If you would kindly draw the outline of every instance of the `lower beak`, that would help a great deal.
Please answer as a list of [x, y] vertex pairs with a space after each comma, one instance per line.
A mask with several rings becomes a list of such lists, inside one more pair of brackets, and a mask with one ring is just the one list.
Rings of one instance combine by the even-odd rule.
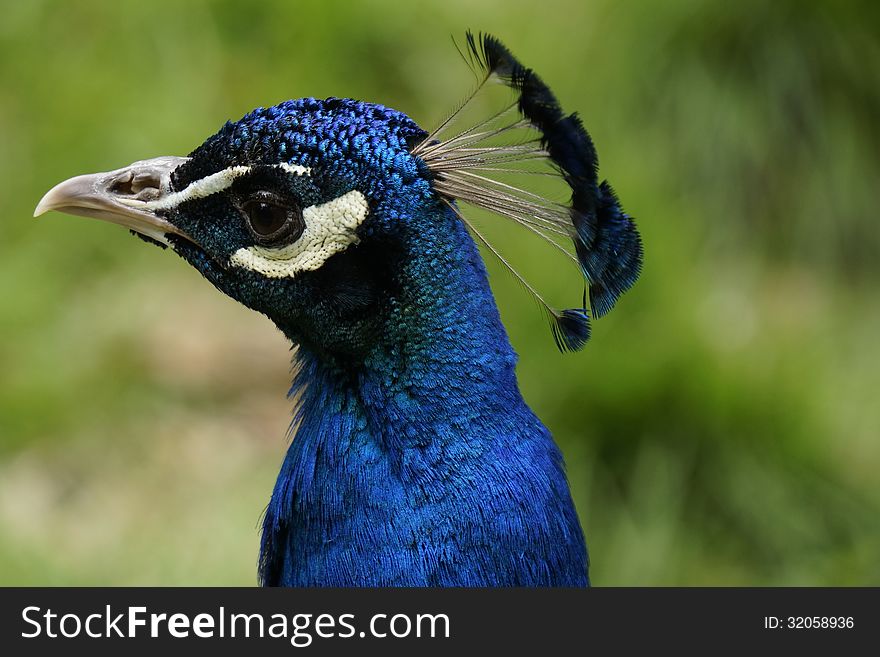
[[137, 162], [115, 171], [77, 176], [60, 183], [47, 192], [39, 202], [34, 212], [35, 218], [51, 210], [109, 221], [123, 226], [168, 246], [167, 234], [176, 235], [190, 239], [185, 233], [150, 209], [160, 204], [154, 203], [171, 194], [171, 172], [189, 158], [166, 156]]

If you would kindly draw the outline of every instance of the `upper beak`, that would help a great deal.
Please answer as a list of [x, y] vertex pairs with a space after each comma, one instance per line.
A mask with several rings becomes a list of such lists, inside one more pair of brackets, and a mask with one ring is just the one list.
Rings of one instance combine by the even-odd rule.
[[171, 193], [170, 173], [189, 158], [164, 156], [148, 160], [140, 161], [115, 171], [77, 176], [60, 183], [47, 192], [39, 202], [34, 212], [35, 218], [51, 210], [100, 219], [121, 225], [168, 246], [167, 235], [171, 234], [190, 239], [185, 233], [157, 214], [152, 208], [159, 201]]

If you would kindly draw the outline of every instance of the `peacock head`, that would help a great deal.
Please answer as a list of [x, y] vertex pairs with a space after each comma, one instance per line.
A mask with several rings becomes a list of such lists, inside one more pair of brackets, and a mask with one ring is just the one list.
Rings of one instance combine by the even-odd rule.
[[[641, 263], [641, 245], [633, 222], [623, 213], [608, 183], [597, 183], [595, 150], [577, 115], [564, 115], [551, 92], [532, 71], [521, 66], [496, 39], [468, 35], [468, 56], [484, 82], [495, 76], [514, 90], [516, 99], [505, 111], [444, 139], [450, 120], [429, 135], [402, 113], [378, 105], [340, 98], [295, 100], [252, 111], [236, 123], [229, 122], [186, 157], [162, 157], [141, 161], [115, 171], [74, 177], [49, 190], [36, 208], [35, 215], [54, 210], [102, 219], [126, 226], [144, 240], [174, 250], [225, 294], [268, 316], [296, 342], [308, 343], [317, 350], [347, 355], [368, 351], [388, 328], [388, 307], [397, 304], [404, 266], [415, 255], [431, 260], [434, 244], [427, 244], [430, 233], [451, 231], [437, 223], [459, 221], [492, 251], [496, 251], [459, 211], [458, 202], [481, 206], [525, 226], [563, 251], [582, 270], [594, 316], [603, 315], [636, 279]], [[550, 202], [531, 191], [492, 178], [516, 163], [544, 160], [572, 192], [569, 203]], [[523, 280], [550, 316], [555, 340], [562, 350], [581, 348], [589, 336], [589, 313], [585, 292], [583, 307], [557, 312]], [[499, 144], [497, 137], [521, 130], [536, 132], [536, 138]]]
[[252, 111], [237, 122], [229, 122], [186, 157], [157, 157], [113, 171], [75, 177], [56, 186], [43, 197], [34, 214], [53, 210], [99, 218], [123, 225], [147, 241], [174, 250], [224, 293], [270, 318], [298, 341], [322, 342], [312, 346], [333, 351], [362, 351], [380, 329], [381, 314], [375, 306], [386, 297], [394, 280], [394, 246], [411, 226], [408, 218], [425, 216], [427, 205], [438, 203], [431, 190], [431, 176], [424, 162], [409, 151], [426, 134], [404, 114], [380, 106], [351, 100], [306, 98]]

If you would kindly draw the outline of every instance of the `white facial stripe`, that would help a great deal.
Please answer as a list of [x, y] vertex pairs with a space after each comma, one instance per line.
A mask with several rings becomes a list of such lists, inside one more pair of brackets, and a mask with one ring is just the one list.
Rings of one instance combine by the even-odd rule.
[[[153, 201], [144, 202], [134, 199], [119, 198], [119, 202], [146, 210], [159, 210], [173, 208], [184, 202], [205, 197], [223, 191], [231, 186], [236, 179], [250, 172], [253, 167], [247, 166], [233, 166], [195, 181], [179, 192], [175, 192]], [[311, 174], [310, 168], [284, 163], [273, 165], [293, 175], [306, 176]]]
[[364, 221], [368, 213], [368, 206], [365, 196], [356, 189], [324, 204], [309, 207], [303, 210], [305, 230], [298, 240], [291, 244], [277, 248], [254, 246], [239, 249], [230, 257], [230, 264], [256, 271], [269, 278], [293, 277], [301, 272], [319, 269], [329, 257], [344, 250], [350, 245], [359, 242], [354, 230]]
[[311, 176], [311, 170], [309, 167], [305, 167], [298, 165], [294, 165], [287, 163], [280, 163], [273, 166], [282, 169], [293, 175], [304, 176]]

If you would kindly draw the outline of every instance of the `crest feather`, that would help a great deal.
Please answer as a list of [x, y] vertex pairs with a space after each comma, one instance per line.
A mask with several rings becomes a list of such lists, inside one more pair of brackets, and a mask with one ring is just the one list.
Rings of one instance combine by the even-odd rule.
[[[495, 37], [467, 32], [463, 57], [478, 77], [478, 86], [452, 114], [412, 150], [413, 154], [421, 157], [435, 176], [435, 189], [485, 246], [491, 250], [536, 299], [550, 317], [555, 341], [562, 351], [581, 349], [589, 337], [589, 312], [586, 307], [560, 311], [550, 306], [500, 255], [459, 211], [456, 201], [473, 205], [512, 220], [551, 244], [579, 267], [589, 291], [590, 309], [596, 318], [609, 312], [618, 298], [636, 282], [642, 266], [642, 244], [634, 222], [622, 209], [608, 182], [598, 182], [598, 160], [595, 147], [577, 114], [565, 115], [553, 93], [532, 70], [523, 66]], [[515, 99], [496, 113], [452, 135], [446, 136], [467, 105], [494, 78], [515, 91]], [[567, 203], [555, 202], [540, 194], [499, 179], [508, 174], [549, 176], [563, 179], [571, 194]], [[558, 240], [572, 240], [573, 253]], [[534, 170], [534, 165], [549, 165], [546, 170]]]

